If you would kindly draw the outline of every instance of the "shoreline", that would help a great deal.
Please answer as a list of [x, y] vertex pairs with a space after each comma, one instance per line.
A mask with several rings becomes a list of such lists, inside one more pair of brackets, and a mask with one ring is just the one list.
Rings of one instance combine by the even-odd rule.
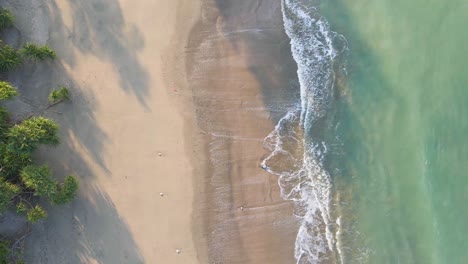
[[297, 220], [293, 215], [292, 201], [284, 201], [280, 196], [277, 178], [261, 169], [259, 164], [268, 152], [263, 146], [263, 140], [273, 129], [276, 123], [297, 100], [295, 88], [290, 83], [297, 78], [287, 38], [284, 32], [279, 2], [273, 5], [251, 0], [240, 3], [220, 3], [210, 0], [203, 1], [201, 19], [193, 29], [188, 47], [187, 70], [193, 93], [198, 128], [203, 134], [202, 140], [204, 144], [199, 145], [198, 152], [204, 152], [196, 160], [196, 187], [193, 221], [196, 226], [194, 230], [198, 240], [206, 242], [207, 247], [203, 249], [210, 263], [294, 263], [294, 242], [298, 228]]

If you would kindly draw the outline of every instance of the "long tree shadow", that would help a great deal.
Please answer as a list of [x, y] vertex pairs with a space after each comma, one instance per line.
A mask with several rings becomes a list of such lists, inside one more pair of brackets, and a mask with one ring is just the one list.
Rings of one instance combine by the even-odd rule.
[[[44, 223], [36, 225], [31, 236], [27, 239], [25, 257], [31, 263], [143, 263], [143, 259], [127, 226], [120, 217], [110, 198], [93, 183], [96, 171], [103, 171], [104, 175], [112, 176], [103, 159], [103, 152], [107, 144], [111, 143], [104, 132], [100, 129], [93, 115], [94, 102], [92, 94], [83, 94], [84, 86], [78, 87], [70, 77], [60, 62], [54, 62], [46, 67], [34, 66], [18, 70], [29, 73], [26, 79], [20, 72], [14, 72], [9, 76], [15, 80], [17, 74], [24, 77], [20, 80], [16, 80], [22, 94], [20, 101], [27, 102], [34, 114], [42, 114], [57, 121], [60, 126], [60, 136], [62, 143], [55, 148], [45, 147], [41, 148], [35, 155], [35, 159], [40, 163], [49, 164], [55, 176], [59, 179], [68, 174], [76, 174], [80, 180], [80, 193], [72, 204], [58, 207], [45, 205], [49, 215], [48, 219]], [[52, 88], [64, 84], [70, 88], [72, 101], [62, 103], [44, 111], [39, 111], [43, 107]], [[93, 163], [98, 167], [89, 167]]]
[[[94, 103], [91, 99], [93, 94], [83, 94], [84, 87], [78, 87], [70, 77], [60, 62], [53, 62], [46, 66], [40, 65], [25, 67], [9, 74], [9, 78], [20, 88], [21, 98], [9, 106], [15, 109], [24, 104], [28, 106], [28, 111], [21, 114], [26, 116], [32, 113], [44, 115], [58, 122], [60, 126], [60, 136], [62, 143], [55, 148], [43, 147], [35, 154], [35, 159], [40, 163], [48, 164], [56, 177], [60, 179], [67, 174], [76, 174], [80, 180], [80, 191], [78, 196], [71, 205], [61, 206], [51, 206], [45, 205], [49, 215], [47, 221], [35, 225], [33, 232], [26, 242], [25, 258], [30, 263], [143, 263], [143, 259], [125, 222], [121, 219], [110, 198], [94, 184], [94, 172], [101, 170], [106, 175], [111, 176], [102, 157], [102, 153], [106, 145], [110, 143], [106, 135], [98, 126], [93, 114]], [[42, 112], [50, 90], [59, 85], [65, 85], [70, 88], [72, 101], [62, 103]], [[98, 167], [89, 167], [93, 163]]]
[[82, 192], [87, 195], [79, 195], [78, 199], [70, 205], [54, 208], [51, 215], [45, 223], [36, 225], [34, 231], [26, 241], [25, 259], [29, 263], [47, 264], [104, 263], [129, 263], [133, 264], [144, 263], [143, 259], [128, 229], [127, 225], [120, 217], [109, 197], [95, 186], [82, 186]]
[[[73, 10], [73, 17], [64, 18], [54, 0], [44, 0], [38, 1], [23, 0], [19, 1], [0, 1], [17, 16], [16, 26], [21, 33], [18, 40], [20, 44], [30, 41], [50, 45], [57, 50], [59, 60], [34, 64], [28, 63], [16, 70], [9, 73], [4, 76], [19, 89], [21, 95], [17, 100], [10, 102], [8, 106], [18, 113], [15, 118], [23, 118], [35, 114], [44, 115], [59, 122], [61, 144], [55, 148], [41, 148], [35, 155], [36, 161], [50, 165], [54, 173], [59, 179], [68, 174], [78, 175], [80, 182], [79, 196], [70, 205], [53, 207], [45, 205], [49, 215], [48, 220], [35, 226], [33, 232], [26, 242], [25, 256], [29, 263], [143, 263], [143, 259], [127, 225], [120, 217], [110, 198], [94, 183], [95, 173], [101, 171], [103, 175], [112, 176], [103, 158], [106, 146], [111, 143], [106, 134], [99, 126], [94, 114], [95, 104], [94, 97], [86, 82], [77, 83], [70, 74], [76, 64], [76, 58], [73, 52], [78, 51], [95, 57], [111, 64], [120, 74], [120, 87], [135, 96], [144, 108], [148, 109], [144, 98], [148, 93], [148, 75], [138, 61], [137, 51], [143, 47], [143, 40], [138, 30], [125, 23], [118, 1], [109, 0], [71, 1], [70, 6]], [[45, 110], [50, 91], [62, 85], [68, 87], [71, 93], [71, 102], [65, 102]], [[65, 20], [71, 20], [72, 27], [65, 26]]]
[[145, 108], [149, 109], [145, 99], [149, 92], [148, 82], [149, 78], [148, 73], [141, 64], [138, 58], [138, 53], [144, 46], [144, 40], [140, 31], [133, 25], [125, 21], [119, 1], [113, 0], [68, 1], [68, 7], [71, 11], [72, 17], [63, 17], [64, 13], [58, 5], [55, 0], [41, 0], [44, 7], [44, 15], [50, 18], [50, 42], [62, 44], [54, 46], [60, 58], [67, 64], [74, 67], [76, 58], [72, 50], [76, 49], [83, 54], [89, 54], [101, 60], [111, 64], [120, 77], [120, 88], [134, 95]]

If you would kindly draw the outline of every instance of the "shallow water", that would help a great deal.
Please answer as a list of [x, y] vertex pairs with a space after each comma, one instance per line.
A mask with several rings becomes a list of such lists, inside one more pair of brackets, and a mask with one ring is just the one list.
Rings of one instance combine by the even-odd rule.
[[[266, 145], [273, 150], [273, 155], [265, 162], [280, 178], [285, 198], [296, 200], [299, 206], [298, 215], [304, 219], [296, 244], [296, 255], [299, 263], [321, 263], [326, 260], [338, 263], [468, 263], [468, 211], [466, 207], [468, 200], [468, 142], [465, 137], [468, 130], [468, 75], [464, 64], [468, 58], [468, 36], [466, 32], [468, 4], [465, 0], [436, 1], [408, 0], [340, 0], [314, 1], [284, 0], [283, 7], [286, 29], [290, 37], [301, 83], [301, 106], [267, 138]], [[289, 160], [290, 169], [285, 169], [284, 159]], [[296, 140], [304, 134], [306, 139]]]

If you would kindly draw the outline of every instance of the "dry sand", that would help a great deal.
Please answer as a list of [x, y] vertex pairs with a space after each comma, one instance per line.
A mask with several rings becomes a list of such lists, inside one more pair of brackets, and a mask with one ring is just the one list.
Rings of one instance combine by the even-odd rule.
[[46, 114], [60, 123], [63, 143], [56, 149], [45, 149], [39, 157], [50, 164], [59, 176], [72, 171], [80, 177], [81, 186], [78, 198], [71, 205], [50, 209], [47, 221], [34, 227], [34, 231], [26, 242], [26, 263], [64, 264], [69, 263], [199, 263], [193, 242], [191, 220], [193, 197], [192, 167], [187, 153], [191, 147], [190, 141], [186, 140], [186, 125], [191, 115], [183, 113], [188, 109], [179, 106], [185, 101], [184, 96], [166, 84], [163, 68], [166, 54], [176, 52], [186, 42], [191, 25], [199, 18], [199, 3], [195, 1], [176, 1], [92, 0], [78, 1], [56, 0], [49, 1], [17, 0], [9, 5], [18, 16], [18, 26], [25, 39], [48, 44], [56, 50], [61, 61], [31, 69], [21, 69], [30, 76], [16, 82], [25, 95], [32, 94], [28, 101], [44, 103], [50, 89], [59, 85], [68, 85], [72, 91], [72, 102], [54, 108], [59, 114], [50, 111]]
[[63, 142], [58, 148], [42, 150], [38, 158], [50, 164], [57, 174], [76, 173], [80, 178], [81, 186], [78, 198], [69, 206], [50, 208], [48, 221], [37, 225], [27, 241], [25, 254], [28, 263], [66, 264], [71, 263], [168, 263], [218, 263], [281, 264], [294, 262], [293, 251], [297, 223], [292, 214], [292, 204], [281, 199], [275, 178], [257, 166], [267, 153], [262, 144], [263, 139], [295, 98], [291, 78], [295, 71], [282, 26], [279, 1], [243, 0], [204, 0], [152, 0], [11, 0], [6, 3], [18, 17], [17, 26], [22, 33], [21, 42], [28, 41], [47, 43], [57, 51], [60, 61], [36, 67], [25, 67], [10, 77], [23, 91], [22, 101], [17, 103], [33, 109], [45, 102], [49, 91], [60, 84], [72, 88], [72, 102], [60, 105], [44, 114], [60, 122]]

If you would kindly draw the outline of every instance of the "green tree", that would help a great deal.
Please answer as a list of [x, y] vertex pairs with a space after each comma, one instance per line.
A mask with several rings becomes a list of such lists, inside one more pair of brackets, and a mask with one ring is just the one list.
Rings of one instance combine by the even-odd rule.
[[20, 51], [21, 54], [25, 57], [34, 60], [43, 61], [47, 59], [55, 59], [56, 57], [56, 53], [51, 48], [46, 45], [42, 46], [39, 46], [33, 43], [26, 43]]
[[47, 217], [47, 213], [46, 212], [41, 206], [37, 205], [36, 206], [29, 211], [28, 211], [27, 215], [27, 219], [32, 223], [34, 223], [38, 221]]
[[34, 190], [36, 195], [42, 196], [53, 197], [57, 189], [57, 184], [51, 177], [51, 173], [47, 165], [41, 166], [30, 165], [23, 168], [20, 173], [20, 176], [23, 183], [27, 188]]
[[13, 198], [19, 194], [20, 193], [20, 189], [18, 186], [11, 183], [7, 182], [2, 179], [0, 179], [0, 213], [6, 210], [10, 206], [11, 206]]
[[61, 184], [57, 185], [57, 190], [51, 200], [54, 204], [63, 204], [71, 202], [75, 197], [78, 189], [78, 181], [74, 176], [70, 175], [65, 178], [65, 179], [63, 184]]
[[1, 43], [0, 48], [0, 72], [5, 72], [13, 69], [17, 67], [21, 62], [22, 61], [20, 56], [16, 50], [9, 46]]
[[49, 102], [50, 104], [54, 104], [63, 101], [68, 100], [70, 99], [69, 94], [69, 90], [65, 87], [60, 87], [60, 89], [52, 91], [49, 96]]
[[24, 121], [20, 124], [14, 126], [9, 130], [8, 135], [8, 146], [9, 150], [15, 153], [30, 153], [36, 149], [39, 144], [52, 145], [56, 145], [59, 143], [58, 132], [58, 125], [51, 120], [47, 119], [43, 117], [34, 117]]
[[0, 11], [0, 30], [10, 27], [13, 25], [15, 18], [11, 11], [2, 8]]
[[13, 98], [13, 97], [18, 95], [18, 93], [15, 87], [14, 87], [9, 83], [4, 81], [0, 81], [0, 100], [5, 100]]

